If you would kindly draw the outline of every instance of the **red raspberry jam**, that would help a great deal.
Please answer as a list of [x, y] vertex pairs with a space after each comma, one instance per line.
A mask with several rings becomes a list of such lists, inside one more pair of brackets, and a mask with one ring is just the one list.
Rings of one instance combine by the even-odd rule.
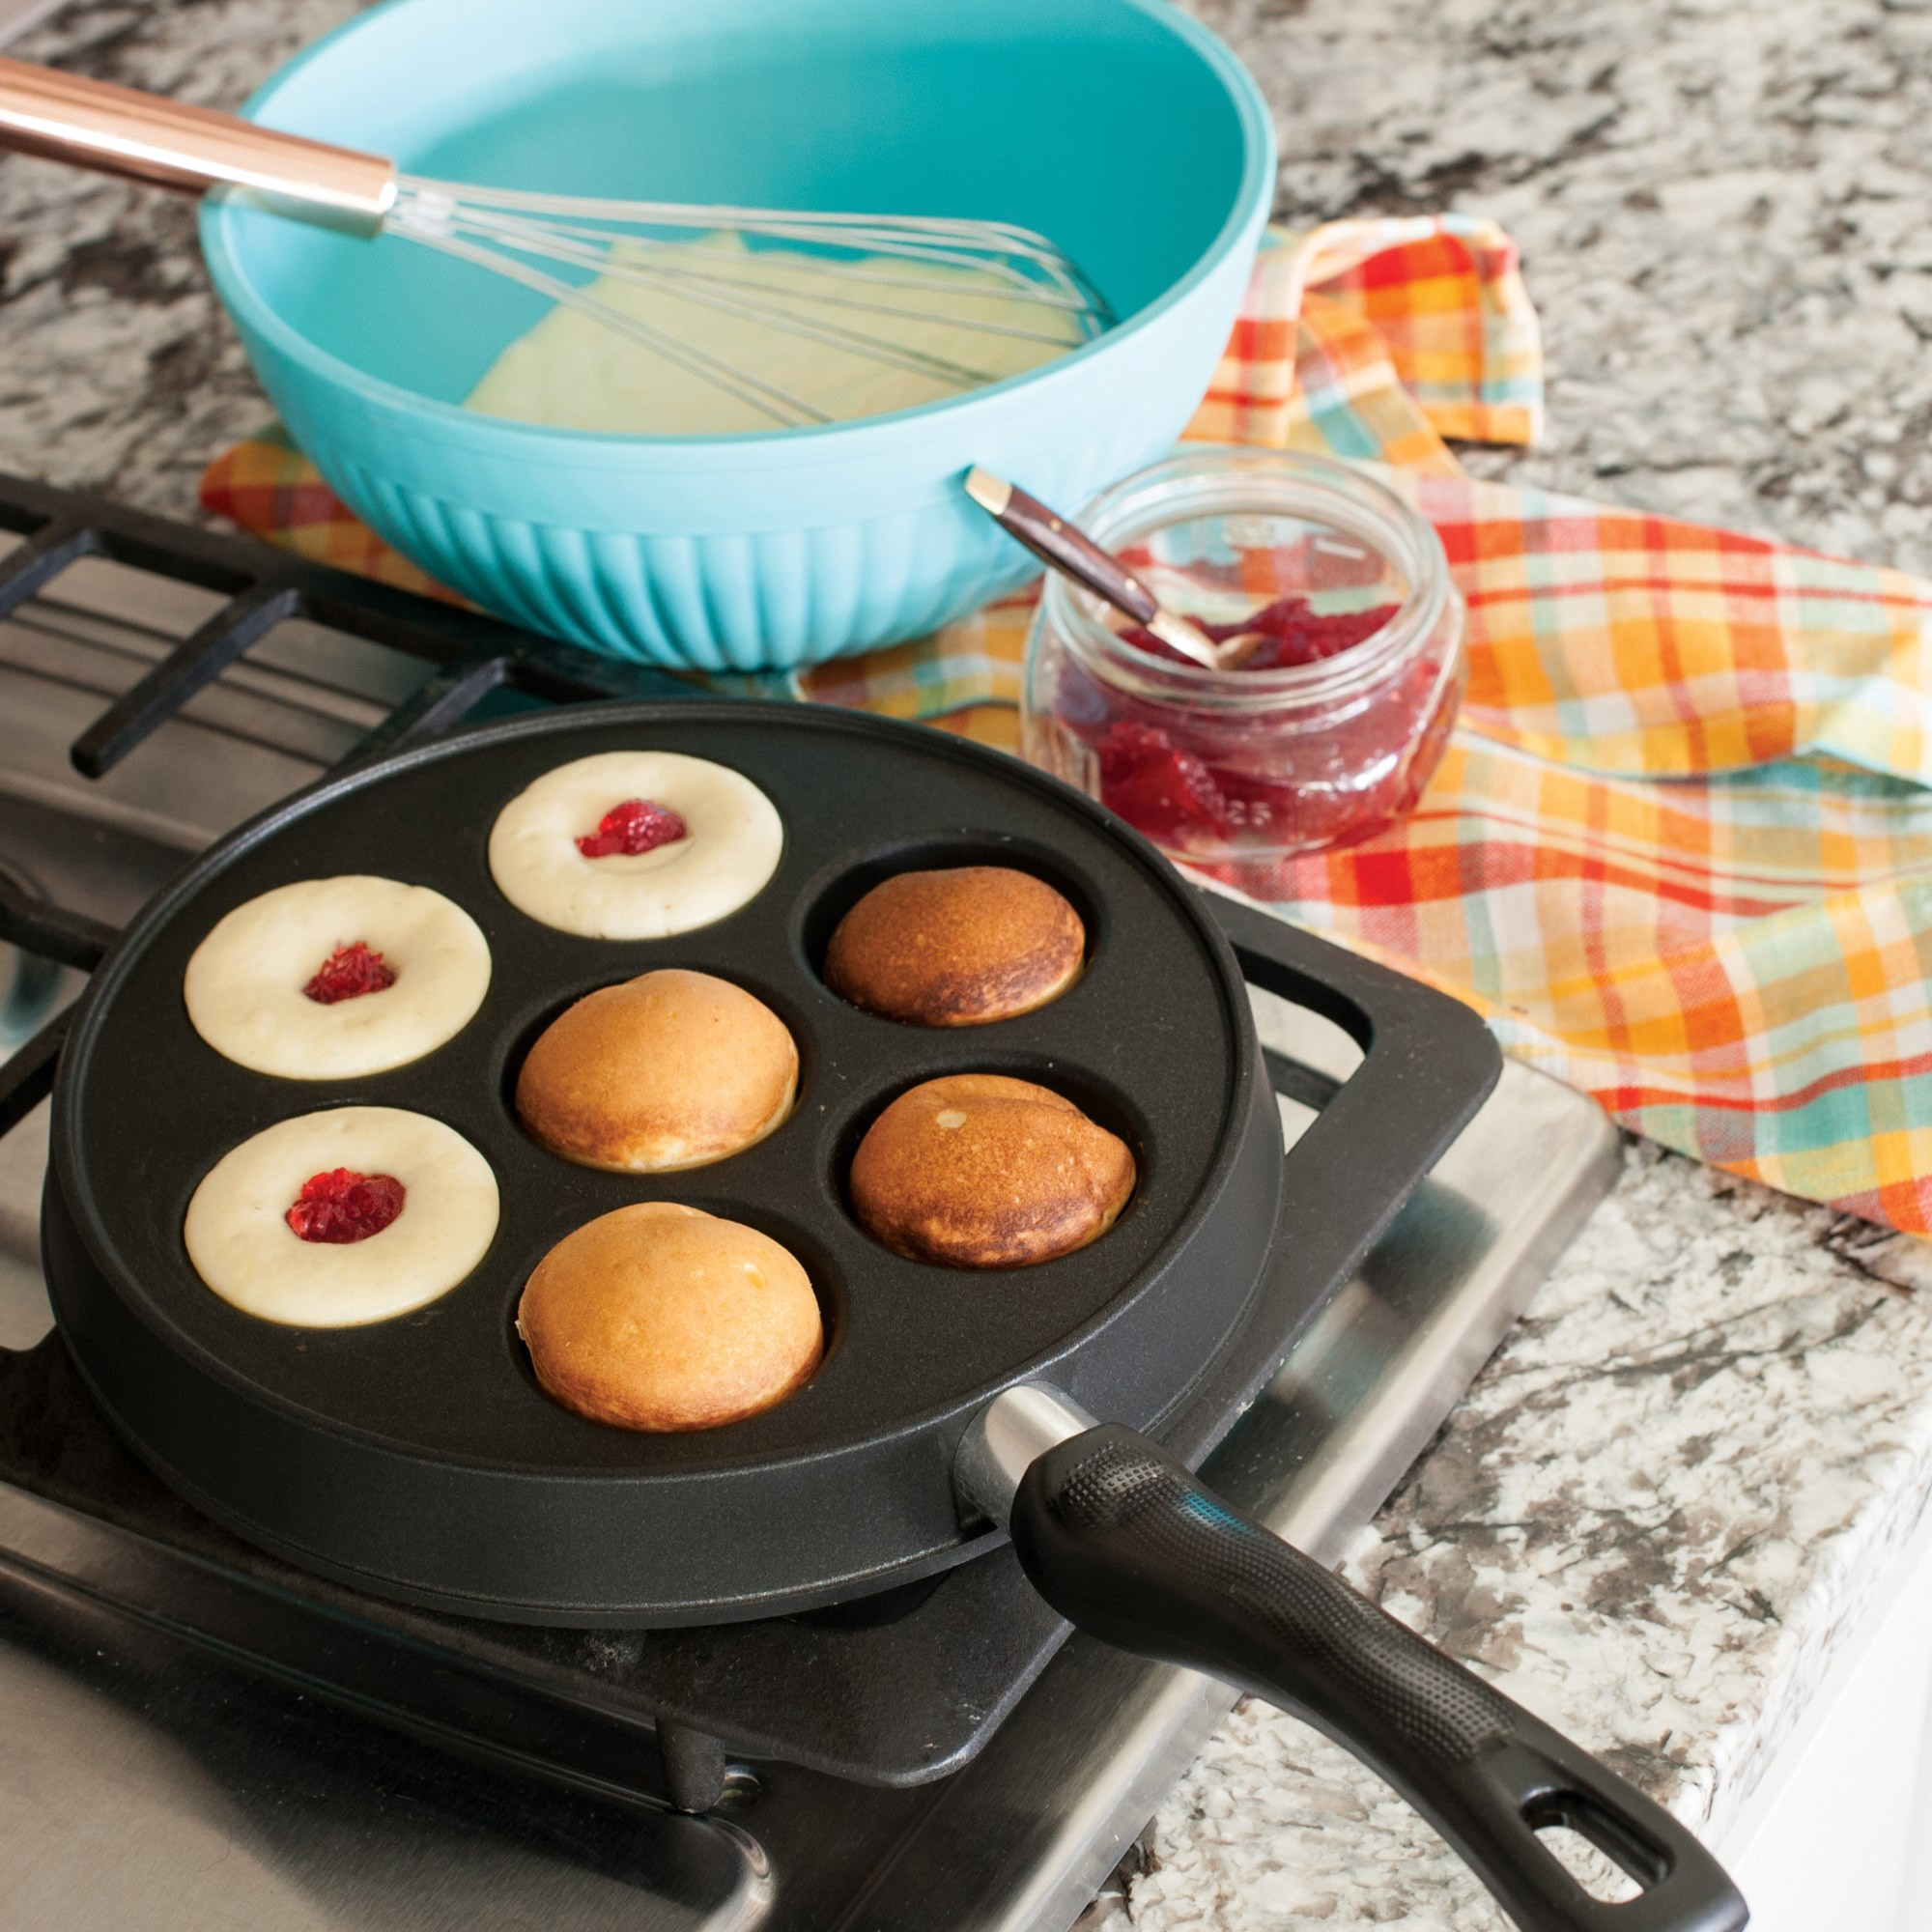
[[[1052, 704], [1058, 724], [1093, 753], [1100, 801], [1165, 849], [1202, 863], [1239, 858], [1245, 850], [1308, 850], [1361, 840], [1413, 808], [1447, 741], [1464, 684], [1461, 663], [1445, 677], [1443, 648], [1426, 647], [1366, 703], [1341, 708], [1332, 721], [1313, 729], [1293, 728], [1291, 705], [1275, 708], [1259, 693], [1253, 712], [1187, 706], [1183, 696], [1149, 697], [1097, 678], [1070, 654], [1060, 665]], [[1393, 604], [1324, 616], [1300, 597], [1286, 597], [1236, 623], [1200, 625], [1215, 640], [1258, 629], [1266, 639], [1251, 659], [1224, 675], [1296, 668], [1339, 657], [1381, 631], [1398, 611]], [[1165, 662], [1189, 662], [1135, 626], [1121, 634], [1124, 641]]]
[[687, 824], [677, 812], [653, 802], [634, 799], [620, 803], [606, 813], [594, 832], [576, 838], [579, 851], [586, 858], [597, 859], [611, 856], [637, 856], [688, 837]]
[[1301, 854], [1370, 838], [1413, 808], [1443, 756], [1467, 677], [1463, 611], [1439, 537], [1417, 508], [1367, 469], [1300, 453], [1190, 445], [1103, 492], [1081, 515], [1088, 535], [1179, 610], [1208, 613], [1193, 620], [1215, 641], [1257, 632], [1241, 662], [1214, 669], [1192, 663], [1140, 628], [1120, 631], [1059, 578], [1045, 582], [1030, 637], [1021, 696], [1023, 754], [1101, 801], [1177, 858], [1264, 898], [1293, 897], [1296, 881], [1281, 868]]
[[307, 999], [327, 1006], [385, 989], [392, 985], [398, 976], [380, 953], [359, 941], [336, 948], [303, 988]]
[[386, 1175], [370, 1176], [341, 1168], [312, 1175], [284, 1217], [292, 1231], [305, 1242], [346, 1244], [363, 1240], [388, 1227], [404, 1209], [406, 1191], [402, 1182]]
[[[1263, 640], [1233, 669], [1253, 672], [1300, 667], [1340, 655], [1382, 630], [1397, 614], [1400, 607], [1390, 603], [1356, 611], [1318, 614], [1305, 597], [1282, 597], [1242, 620], [1218, 623], [1195, 619], [1196, 628], [1217, 643], [1245, 633], [1260, 633]], [[1142, 626], [1127, 626], [1119, 635], [1141, 649], [1174, 663], [1193, 663]]]

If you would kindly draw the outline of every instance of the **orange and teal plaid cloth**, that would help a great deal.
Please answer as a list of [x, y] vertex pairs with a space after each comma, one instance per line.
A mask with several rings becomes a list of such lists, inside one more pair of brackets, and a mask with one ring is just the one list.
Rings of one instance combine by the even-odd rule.
[[[1478, 1006], [1511, 1053], [1595, 1095], [1623, 1124], [1719, 1166], [1921, 1234], [1932, 1229], [1932, 586], [1892, 571], [1464, 474], [1444, 439], [1528, 442], [1539, 429], [1543, 378], [1537, 326], [1509, 239], [1490, 222], [1456, 216], [1350, 222], [1268, 238], [1222, 365], [1189, 434], [1379, 462], [1438, 528], [1470, 613], [1471, 687], [1451, 750], [1412, 817], [1369, 841], [1241, 877], [1286, 917], [1430, 980]], [[1010, 749], [1029, 596], [1016, 596], [928, 638], [782, 679], [795, 696], [939, 724]], [[208, 506], [304, 554], [420, 588], [426, 581], [352, 519], [283, 438], [271, 434], [227, 453], [203, 483]]]

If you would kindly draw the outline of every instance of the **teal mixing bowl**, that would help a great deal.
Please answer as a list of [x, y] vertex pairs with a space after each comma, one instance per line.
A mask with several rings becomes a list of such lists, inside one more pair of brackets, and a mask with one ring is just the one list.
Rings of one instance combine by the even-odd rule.
[[655, 438], [548, 430], [460, 407], [501, 348], [544, 314], [544, 298], [512, 282], [394, 238], [359, 240], [219, 200], [205, 208], [202, 240], [216, 287], [285, 424], [335, 491], [379, 533], [447, 585], [526, 625], [616, 656], [709, 671], [796, 667], [923, 633], [1018, 584], [1035, 566], [962, 496], [962, 472], [977, 461], [1052, 501], [1074, 504], [1168, 450], [1206, 389], [1234, 320], [1273, 188], [1271, 122], [1254, 82], [1220, 42], [1160, 0], [390, 0], [317, 43], [268, 82], [246, 110], [265, 124], [391, 156], [412, 174], [565, 193], [1001, 217], [1051, 235], [1082, 268], [1122, 320], [1098, 340], [1034, 372], [934, 405], [846, 424], [707, 438]]

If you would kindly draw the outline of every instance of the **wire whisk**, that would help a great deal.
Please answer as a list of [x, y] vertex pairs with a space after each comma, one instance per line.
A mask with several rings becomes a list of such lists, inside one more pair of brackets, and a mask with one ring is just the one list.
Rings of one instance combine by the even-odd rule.
[[[0, 147], [195, 194], [216, 187], [245, 194], [276, 213], [406, 240], [510, 279], [659, 356], [777, 424], [798, 426], [835, 419], [825, 407], [763, 370], [667, 325], [665, 308], [724, 317], [917, 377], [942, 390], [966, 391], [1094, 339], [1114, 321], [1102, 297], [1058, 245], [1027, 228], [994, 220], [781, 210], [553, 195], [414, 178], [385, 158], [294, 136], [234, 117], [19, 62], [0, 58]], [[622, 290], [643, 291], [657, 301], [624, 300]]]

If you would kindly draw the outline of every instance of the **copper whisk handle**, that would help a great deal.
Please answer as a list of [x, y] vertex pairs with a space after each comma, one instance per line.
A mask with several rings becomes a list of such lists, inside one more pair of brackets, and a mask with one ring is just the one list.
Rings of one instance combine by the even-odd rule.
[[282, 209], [364, 227], [378, 227], [396, 198], [397, 173], [390, 160], [264, 128], [238, 117], [11, 59], [0, 58], [0, 147], [168, 188], [196, 193], [220, 185], [248, 191]]

